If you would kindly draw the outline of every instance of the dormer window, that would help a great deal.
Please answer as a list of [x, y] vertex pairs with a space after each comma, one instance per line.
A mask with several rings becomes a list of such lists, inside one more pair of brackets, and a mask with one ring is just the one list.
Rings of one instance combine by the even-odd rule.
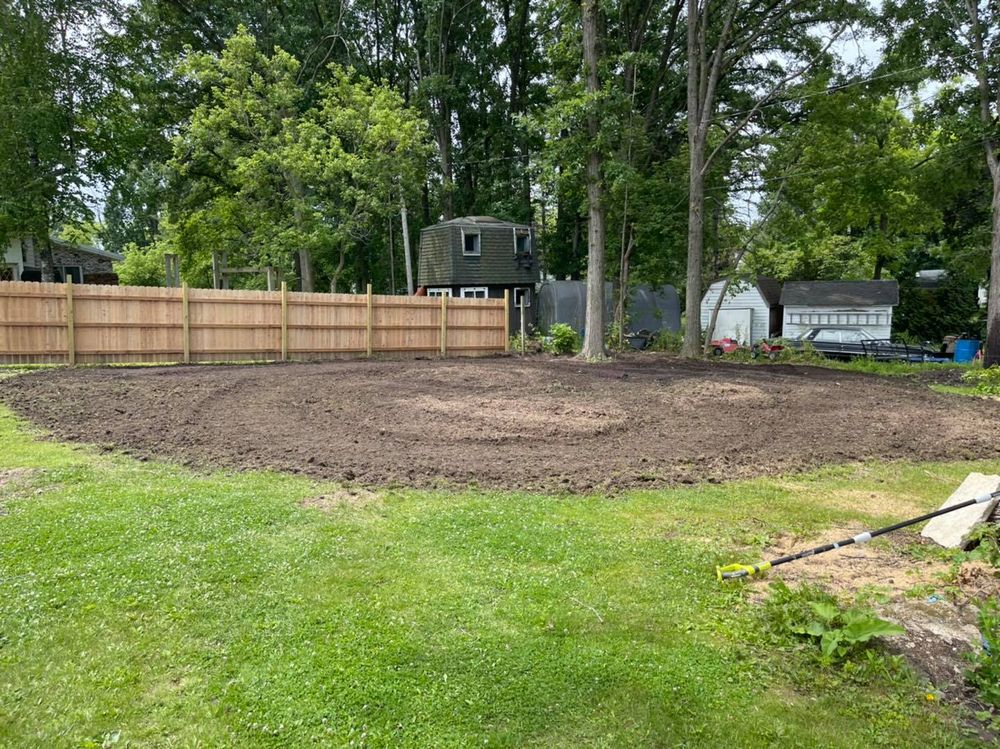
[[514, 233], [515, 245], [515, 255], [531, 255], [531, 238], [529, 230], [519, 229], [515, 229]]
[[480, 233], [477, 229], [472, 231], [463, 229], [463, 255], [468, 256], [481, 256], [481, 238]]

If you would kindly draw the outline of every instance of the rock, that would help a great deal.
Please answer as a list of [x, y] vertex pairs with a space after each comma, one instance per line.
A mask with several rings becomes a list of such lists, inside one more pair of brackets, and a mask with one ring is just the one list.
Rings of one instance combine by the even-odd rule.
[[[988, 519], [998, 503], [998, 498], [989, 502], [972, 505], [966, 508], [934, 518], [927, 523], [921, 535], [934, 541], [945, 548], [965, 548], [968, 542], [968, 537], [974, 526]], [[1000, 490], [1000, 475], [987, 475], [979, 473], [970, 473], [959, 487], [942, 506], [944, 508], [982, 495]]]

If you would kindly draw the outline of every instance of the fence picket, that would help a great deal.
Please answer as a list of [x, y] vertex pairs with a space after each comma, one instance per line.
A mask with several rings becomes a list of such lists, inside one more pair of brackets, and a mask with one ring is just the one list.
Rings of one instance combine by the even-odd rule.
[[[325, 359], [383, 353], [425, 355], [438, 352], [453, 355], [482, 355], [504, 351], [507, 335], [504, 299], [454, 299], [443, 302], [434, 298], [362, 294], [358, 295], [268, 291], [98, 286], [0, 281], [0, 363], [74, 363], [207, 361], [286, 358]], [[275, 332], [280, 333], [280, 349], [275, 349]]]

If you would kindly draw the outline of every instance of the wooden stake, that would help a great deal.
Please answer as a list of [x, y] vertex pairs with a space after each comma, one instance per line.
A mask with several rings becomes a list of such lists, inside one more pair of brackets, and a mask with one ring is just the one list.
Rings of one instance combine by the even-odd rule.
[[186, 282], [182, 286], [182, 334], [183, 356], [183, 363], [187, 364], [190, 363], [190, 326], [189, 303], [189, 288]]
[[76, 362], [75, 343], [75, 315], [72, 277], [66, 277], [66, 313], [68, 361], [70, 366], [74, 366]]
[[373, 303], [372, 286], [369, 282], [367, 285], [367, 310], [366, 333], [366, 349], [368, 358], [372, 356], [373, 348]]
[[520, 334], [520, 352], [523, 356], [525, 353], [525, 343], [526, 335], [525, 324], [524, 309], [523, 304], [524, 298], [522, 295], [522, 305], [518, 307], [519, 314]]
[[504, 351], [510, 351], [510, 289], [505, 289], [504, 294]]
[[281, 361], [288, 361], [288, 293], [287, 282], [283, 280], [281, 283], [281, 326], [280, 339]]
[[440, 315], [441, 319], [440, 344], [440, 352], [442, 356], [446, 356], [447, 352], [447, 306], [448, 296], [442, 293], [441, 298], [441, 308]]

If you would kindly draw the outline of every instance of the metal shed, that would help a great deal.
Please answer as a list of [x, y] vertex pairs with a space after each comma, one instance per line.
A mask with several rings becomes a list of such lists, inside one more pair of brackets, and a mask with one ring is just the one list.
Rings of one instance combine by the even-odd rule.
[[[680, 307], [678, 295], [674, 287], [666, 285], [654, 289], [647, 285], [639, 285], [630, 289], [626, 307], [632, 331], [647, 330], [655, 333], [663, 330], [674, 331], [680, 330]], [[539, 304], [538, 325], [545, 332], [553, 323], [566, 323], [582, 335], [585, 325], [586, 293], [586, 283], [582, 281], [546, 281], [541, 287], [538, 294]], [[612, 283], [605, 282], [605, 318], [609, 323], [614, 317], [614, 300]]]
[[[729, 337], [743, 343], [750, 343], [781, 334], [782, 317], [781, 306], [781, 285], [776, 279], [760, 275], [755, 281], [739, 280], [731, 282], [720, 307], [713, 338], [717, 339]], [[710, 284], [701, 301], [700, 314], [702, 331], [708, 329], [712, 312], [725, 283], [723, 279]]]
[[782, 335], [787, 338], [794, 338], [814, 327], [825, 326], [852, 327], [866, 330], [877, 339], [891, 339], [893, 307], [899, 303], [899, 290], [896, 280], [877, 280], [873, 281], [840, 281], [786, 282], [782, 292], [783, 318]]

